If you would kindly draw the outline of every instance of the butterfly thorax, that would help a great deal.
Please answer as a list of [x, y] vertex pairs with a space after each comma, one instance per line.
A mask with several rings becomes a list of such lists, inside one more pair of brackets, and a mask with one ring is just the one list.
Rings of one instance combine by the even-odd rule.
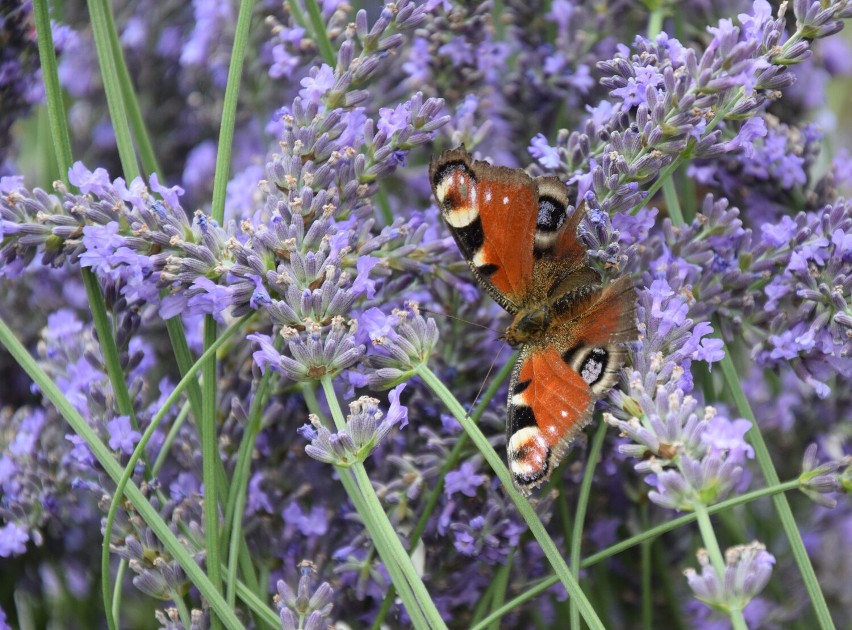
[[527, 309], [523, 309], [517, 312], [512, 322], [504, 334], [504, 338], [513, 348], [523, 344], [533, 344], [544, 342], [552, 320], [550, 305], [545, 304]]

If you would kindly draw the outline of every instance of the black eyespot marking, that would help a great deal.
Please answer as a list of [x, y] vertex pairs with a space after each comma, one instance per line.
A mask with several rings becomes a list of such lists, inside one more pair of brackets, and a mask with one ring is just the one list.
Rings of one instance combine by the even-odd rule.
[[524, 381], [520, 381], [516, 383], [513, 389], [513, 396], [521, 393], [527, 389], [531, 383], [531, 380]]
[[[534, 483], [547, 476], [550, 469], [551, 449], [548, 449], [541, 469], [531, 474], [522, 474], [512, 471], [516, 482], [520, 485], [529, 485]], [[529, 454], [528, 449], [523, 447], [515, 452], [514, 461], [523, 461]]]
[[489, 278], [496, 273], [499, 269], [498, 265], [488, 263], [480, 266], [477, 266], [476, 269], [484, 278]]
[[512, 405], [511, 421], [511, 425], [509, 428], [509, 435], [513, 434], [522, 429], [537, 426], [534, 413], [531, 407], [524, 405]]
[[573, 347], [566, 351], [562, 355], [562, 359], [565, 363], [569, 365], [573, 365], [574, 358], [580, 347]]
[[566, 219], [566, 208], [562, 203], [550, 196], [540, 196], [538, 203], [537, 228], [539, 231], [552, 232], [559, 229]]
[[457, 228], [451, 228], [463, 252], [467, 258], [471, 259], [476, 252], [481, 248], [484, 242], [484, 232], [481, 217], [477, 216], [475, 220], [463, 227]]
[[471, 181], [475, 181], [475, 178], [466, 164], [461, 161], [451, 161], [443, 164], [435, 170], [432, 183], [436, 187], [445, 179], [451, 175], [452, 171], [457, 170], [462, 170]]
[[580, 367], [580, 372], [581, 376], [586, 383], [590, 385], [594, 385], [602, 379], [606, 371], [609, 358], [607, 351], [602, 348], [595, 348], [590, 351], [588, 356], [584, 359]]

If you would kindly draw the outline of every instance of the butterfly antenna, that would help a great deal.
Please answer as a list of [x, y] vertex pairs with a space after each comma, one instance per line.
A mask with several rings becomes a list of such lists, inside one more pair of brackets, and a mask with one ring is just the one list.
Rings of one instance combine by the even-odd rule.
[[459, 317], [442, 312], [429, 309], [421, 306], [419, 309], [420, 311], [434, 315], [442, 316], [447, 318], [456, 320], [472, 326], [478, 327], [489, 331], [495, 333], [498, 337], [503, 336], [501, 332], [479, 323], [461, 318]]
[[502, 351], [506, 346], [505, 341], [500, 347], [493, 360], [474, 400], [473, 401], [467, 411], [467, 415], [470, 416], [479, 399], [480, 396], [491, 374]]

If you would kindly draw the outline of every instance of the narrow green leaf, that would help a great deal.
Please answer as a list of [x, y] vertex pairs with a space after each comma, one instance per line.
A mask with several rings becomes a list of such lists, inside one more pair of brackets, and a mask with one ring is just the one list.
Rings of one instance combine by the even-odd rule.
[[316, 0], [305, 0], [305, 4], [307, 9], [314, 37], [317, 42], [318, 48], [323, 59], [328, 65], [334, 68], [336, 64], [336, 54], [330, 40], [321, 14], [321, 10]]
[[479, 429], [466, 414], [463, 408], [442, 382], [424, 364], [417, 368], [418, 374], [429, 388], [438, 395], [441, 400], [466, 431], [500, 480], [505, 490], [520, 512], [560, 580], [572, 598], [576, 599], [580, 613], [591, 629], [603, 629], [603, 625], [587, 598], [575, 580], [558, 549], [529, 503], [514, 486], [509, 472], [500, 457]]
[[[607, 430], [607, 423], [599, 421], [589, 452], [575, 512], [571, 541], [570, 556], [572, 577], [579, 583], [580, 562], [582, 550], [582, 540], [584, 528], [584, 522], [591, 490], [594, 474], [600, 455]], [[570, 598], [569, 603], [571, 628], [578, 629], [580, 626], [578, 605], [574, 598]]]
[[[32, 379], [46, 398], [55, 406], [78, 436], [84, 439], [95, 457], [110, 478], [116, 483], [121, 479], [123, 469], [111, 452], [85, 420], [68, 401], [56, 385], [15, 337], [4, 321], [0, 318], [0, 342]], [[233, 612], [189, 553], [173, 533], [167, 524], [137, 486], [132, 481], [127, 484], [125, 495], [141, 517], [184, 571], [228, 628], [239, 629], [243, 627]]]

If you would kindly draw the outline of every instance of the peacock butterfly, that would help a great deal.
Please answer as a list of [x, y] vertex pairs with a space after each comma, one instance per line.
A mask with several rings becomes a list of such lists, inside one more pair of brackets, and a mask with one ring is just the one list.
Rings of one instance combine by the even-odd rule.
[[602, 286], [599, 274], [586, 263], [586, 251], [576, 232], [584, 213], [583, 206], [572, 213], [567, 188], [557, 177], [530, 177], [525, 171], [473, 160], [464, 146], [444, 152], [430, 163], [430, 181], [441, 212], [479, 284], [514, 318], [504, 334], [506, 342], [521, 349], [509, 385], [507, 428], [507, 452], [509, 467], [516, 485], [526, 493], [548, 480], [572, 440], [591, 419], [595, 401], [614, 387], [627, 352], [620, 344], [637, 338], [634, 289], [629, 278], [623, 277]]

